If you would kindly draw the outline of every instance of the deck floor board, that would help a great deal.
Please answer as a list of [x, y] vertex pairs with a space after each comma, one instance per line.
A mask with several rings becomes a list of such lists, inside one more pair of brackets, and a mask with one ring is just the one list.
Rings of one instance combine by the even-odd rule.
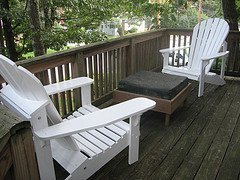
[[171, 117], [171, 122], [169, 126], [164, 126], [164, 115], [160, 113], [150, 111], [144, 114], [141, 120], [140, 153], [138, 162], [128, 166], [128, 148], [123, 151], [93, 175], [90, 179], [102, 179], [106, 180], [119, 179], [201, 179], [238, 179], [240, 172], [240, 80], [228, 80], [226, 85], [221, 87], [207, 84], [205, 87], [204, 96], [200, 98], [197, 97], [198, 86], [197, 82], [193, 82], [193, 90], [182, 107], [177, 110]]
[[[201, 132], [198, 136], [196, 140], [184, 159], [184, 160], [174, 175], [174, 179], [182, 178], [183, 179], [193, 179], [202, 163], [203, 159], [205, 156], [211, 145], [217, 131], [218, 131], [219, 127], [219, 121], [221, 121], [224, 114], [226, 114], [227, 109], [220, 106], [214, 110], [214, 105], [212, 108], [213, 114], [211, 113], [207, 116], [205, 117], [206, 123]], [[228, 99], [229, 96], [224, 96], [220, 103], [221, 104], [224, 100]], [[216, 117], [212, 119], [213, 116], [218, 116], [218, 118]], [[201, 122], [201, 120], [200, 119], [196, 120]], [[206, 107], [209, 107], [209, 103], [208, 106]], [[220, 99], [222, 98], [217, 98]]]

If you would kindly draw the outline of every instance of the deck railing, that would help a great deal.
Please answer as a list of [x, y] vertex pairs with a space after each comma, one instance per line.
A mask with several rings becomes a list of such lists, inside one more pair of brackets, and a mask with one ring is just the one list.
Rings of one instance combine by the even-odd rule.
[[[75, 77], [83, 76], [87, 76], [94, 79], [94, 84], [92, 87], [92, 99], [96, 106], [112, 98], [112, 91], [116, 88], [119, 81], [125, 77], [141, 70], [148, 70], [161, 69], [162, 65], [162, 57], [158, 50], [160, 49], [177, 45], [187, 45], [190, 43], [192, 31], [190, 30], [168, 29], [161, 29], [144, 33], [132, 35], [93, 44], [75, 48], [52, 54], [37, 57], [19, 62], [18, 64], [27, 68], [39, 78], [44, 85], [50, 84], [55, 82], [62, 81]], [[51, 97], [54, 103], [63, 116], [71, 112], [80, 105], [80, 90], [74, 90], [54, 95]], [[230, 52], [227, 65], [226, 72], [228, 74], [239, 76], [240, 72], [239, 47], [240, 33], [236, 32], [230, 32], [228, 39], [228, 45]], [[176, 54], [172, 54], [172, 58], [170, 63], [176, 66], [180, 66], [187, 63], [187, 51], [181, 51]], [[219, 70], [218, 61], [213, 68], [215, 71]], [[0, 83], [4, 81], [0, 79]]]

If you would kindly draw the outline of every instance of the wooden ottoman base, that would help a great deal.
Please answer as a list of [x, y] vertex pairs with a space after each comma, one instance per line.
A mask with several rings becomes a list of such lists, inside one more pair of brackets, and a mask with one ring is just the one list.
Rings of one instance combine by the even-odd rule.
[[114, 103], [118, 103], [121, 102], [137, 97], [145, 97], [154, 100], [156, 103], [156, 107], [152, 110], [159, 112], [165, 113], [166, 114], [165, 119], [165, 125], [169, 125], [170, 121], [170, 116], [185, 100], [191, 91], [192, 90], [191, 85], [190, 83], [176, 95], [173, 99], [169, 100], [156, 97], [153, 97], [140, 94], [132, 93], [126, 91], [116, 90], [113, 91], [113, 99]]

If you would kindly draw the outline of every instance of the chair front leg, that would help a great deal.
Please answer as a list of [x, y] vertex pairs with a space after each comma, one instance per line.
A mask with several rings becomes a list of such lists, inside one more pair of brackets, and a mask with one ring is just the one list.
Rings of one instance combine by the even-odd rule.
[[43, 141], [39, 139], [36, 137], [34, 137], [34, 142], [35, 148], [38, 164], [39, 171], [40, 177], [41, 179], [45, 179], [54, 180], [56, 179], [55, 174], [55, 173], [52, 156], [50, 141]]
[[138, 160], [139, 148], [139, 144], [140, 128], [140, 119], [141, 115], [137, 115], [130, 118], [130, 125], [129, 144], [129, 164], [132, 164]]
[[[36, 154], [37, 158], [38, 166], [40, 177], [40, 179], [45, 179], [54, 180], [56, 179], [55, 174], [55, 172], [53, 162], [50, 140], [44, 141], [40, 139], [34, 135], [33, 137]], [[35, 131], [48, 127], [48, 123], [46, 113], [46, 108], [40, 108], [31, 119], [31, 124], [33, 128], [33, 131]]]
[[225, 56], [223, 57], [222, 58], [221, 70], [220, 77], [222, 79], [224, 79], [225, 72], [226, 62], [226, 56]]
[[205, 71], [207, 64], [208, 66], [209, 61], [205, 61], [207, 60], [203, 61], [202, 60], [201, 67], [201, 71], [199, 79], [199, 84], [198, 97], [201, 97], [203, 94], [204, 89], [205, 75]]
[[[226, 62], [228, 54], [224, 56], [223, 55], [222, 60], [221, 69], [220, 78], [222, 78], [223, 80], [225, 72]], [[227, 50], [227, 43], [228, 42], [224, 41], [223, 46], [223, 52], [226, 52]]]

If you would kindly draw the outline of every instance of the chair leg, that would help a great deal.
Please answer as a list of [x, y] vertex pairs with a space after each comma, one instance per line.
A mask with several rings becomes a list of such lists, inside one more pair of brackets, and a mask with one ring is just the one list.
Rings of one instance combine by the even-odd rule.
[[165, 126], [169, 126], [170, 122], [170, 114], [165, 114]]
[[201, 73], [199, 77], [199, 86], [198, 97], [201, 97], [203, 94], [204, 89], [205, 77], [206, 76], [205, 73], [206, 66], [208, 65], [208, 61], [202, 61], [201, 64]]
[[40, 179], [49, 179], [54, 180], [56, 179], [55, 174], [53, 162], [51, 150], [50, 143], [50, 141], [42, 141], [35, 137], [34, 140], [36, 154], [38, 163], [39, 173], [40, 175]]
[[[225, 70], [226, 64], [226, 59], [228, 55], [223, 57], [222, 58], [221, 71], [220, 75], [221, 79], [224, 79]], [[223, 46], [223, 52], [226, 52], [227, 50], [227, 43], [228, 42], [224, 41]]]
[[201, 97], [203, 94], [204, 86], [204, 82], [203, 81], [199, 81], [199, 88], [198, 93], [198, 97]]
[[130, 118], [130, 134], [129, 134], [130, 136], [129, 141], [130, 139], [129, 146], [129, 164], [132, 164], [138, 160], [139, 148], [139, 144], [140, 128], [140, 118], [141, 116], [139, 115], [137, 115]]

